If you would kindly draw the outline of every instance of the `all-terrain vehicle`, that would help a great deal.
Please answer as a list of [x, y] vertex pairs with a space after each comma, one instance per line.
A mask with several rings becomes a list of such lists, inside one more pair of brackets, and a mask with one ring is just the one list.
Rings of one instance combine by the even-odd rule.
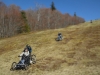
[[[11, 70], [12, 71], [22, 69], [23, 70], [27, 70], [29, 66], [29, 65], [37, 63], [36, 62], [36, 56], [35, 55], [31, 55], [27, 57], [24, 55], [23, 54], [22, 58], [18, 63], [14, 62], [12, 63], [10, 71]], [[20, 57], [20, 56], [19, 55], [19, 57]]]

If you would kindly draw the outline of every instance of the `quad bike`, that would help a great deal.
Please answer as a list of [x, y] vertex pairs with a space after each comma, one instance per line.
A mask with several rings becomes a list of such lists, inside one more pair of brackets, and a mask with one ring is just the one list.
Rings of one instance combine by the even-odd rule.
[[[23, 70], [27, 70], [29, 66], [29, 65], [37, 63], [36, 62], [36, 56], [34, 55], [30, 55], [28, 58], [28, 60], [22, 59], [24, 60], [24, 64], [23, 65], [22, 61], [17, 62], [19, 63], [14, 62], [12, 63], [10, 71], [11, 70], [12, 71], [22, 69]], [[30, 61], [31, 59], [31, 63]], [[23, 57], [24, 57], [24, 56], [23, 55]]]

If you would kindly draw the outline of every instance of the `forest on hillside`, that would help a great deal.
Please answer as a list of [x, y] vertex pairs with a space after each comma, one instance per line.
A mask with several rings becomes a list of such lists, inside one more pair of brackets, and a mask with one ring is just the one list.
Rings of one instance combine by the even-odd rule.
[[75, 12], [72, 17], [70, 14], [69, 13], [63, 14], [59, 11], [55, 9], [56, 10], [52, 10], [52, 8], [49, 8], [36, 6], [35, 9], [20, 10], [22, 9], [20, 7], [13, 4], [8, 6], [4, 3], [1, 0], [0, 2], [0, 38], [10, 37], [24, 32], [36, 31], [49, 29], [53, 29], [62, 28], [66, 27], [70, 25], [74, 25], [85, 22], [85, 20], [81, 17], [77, 16]]

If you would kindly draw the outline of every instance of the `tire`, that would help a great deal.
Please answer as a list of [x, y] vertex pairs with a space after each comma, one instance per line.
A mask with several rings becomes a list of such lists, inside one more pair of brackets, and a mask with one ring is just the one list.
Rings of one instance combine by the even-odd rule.
[[31, 57], [32, 64], [35, 64], [36, 62], [36, 57], [37, 56], [33, 55]]
[[32, 58], [36, 57], [36, 55], [32, 54], [34, 55], [31, 55]]
[[36, 59], [32, 58], [31, 61], [32, 59], [32, 64], [35, 64], [36, 63]]
[[54, 40], [59, 41], [60, 41], [60, 38], [57, 38]]
[[28, 66], [29, 65], [25, 64], [25, 70], [28, 70]]
[[15, 62], [13, 62], [11, 66], [11, 69], [9, 70], [13, 71], [17, 69], [16, 68], [17, 63]]

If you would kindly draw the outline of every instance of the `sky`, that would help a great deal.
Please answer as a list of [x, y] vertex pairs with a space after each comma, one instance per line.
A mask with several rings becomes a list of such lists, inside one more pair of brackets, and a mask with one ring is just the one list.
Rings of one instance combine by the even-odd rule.
[[69, 13], [71, 15], [75, 14], [73, 13], [76, 12], [76, 15], [85, 19], [85, 21], [96, 20], [96, 19], [100, 19], [100, 0], [0, 0], [1, 1], [5, 3], [5, 4], [9, 6], [9, 5], [14, 4], [18, 6], [20, 6], [21, 10], [26, 10], [30, 8], [34, 8], [33, 9], [36, 7], [36, 3], [37, 4], [41, 6], [42, 5], [48, 8], [52, 7], [51, 6], [51, 3], [54, 2], [54, 4], [57, 10], [61, 12], [62, 14]]

